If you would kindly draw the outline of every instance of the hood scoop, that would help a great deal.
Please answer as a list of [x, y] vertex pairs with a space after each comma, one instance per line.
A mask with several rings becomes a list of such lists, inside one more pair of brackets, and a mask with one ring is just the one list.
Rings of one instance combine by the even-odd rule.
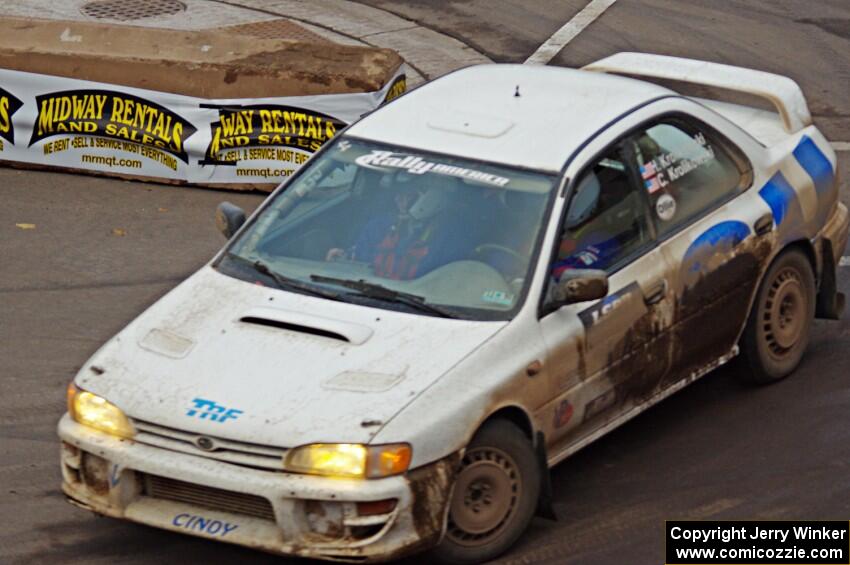
[[350, 343], [349, 339], [345, 336], [341, 334], [319, 328], [312, 327], [258, 317], [243, 317], [240, 322], [270, 327], [302, 333], [314, 335], [321, 337], [325, 337]]
[[268, 308], [254, 308], [245, 313], [239, 320], [241, 323], [267, 327], [340, 341], [354, 345], [360, 345], [366, 342], [373, 333], [372, 329], [362, 325], [298, 312]]

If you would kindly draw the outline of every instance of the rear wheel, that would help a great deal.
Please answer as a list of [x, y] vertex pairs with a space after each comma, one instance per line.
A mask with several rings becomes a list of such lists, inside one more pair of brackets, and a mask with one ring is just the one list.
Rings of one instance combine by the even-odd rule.
[[534, 514], [539, 493], [542, 472], [529, 438], [516, 426], [505, 420], [493, 420], [482, 427], [469, 444], [457, 475], [449, 510], [447, 533], [433, 553], [443, 562], [460, 564], [479, 563], [493, 559], [508, 549], [526, 529]]
[[749, 369], [746, 380], [759, 384], [766, 384], [778, 381], [790, 374], [799, 365], [808, 343], [811, 325], [814, 315], [816, 291], [814, 275], [809, 260], [800, 250], [789, 250], [780, 255], [769, 268], [760, 287], [742, 340], [743, 350]]

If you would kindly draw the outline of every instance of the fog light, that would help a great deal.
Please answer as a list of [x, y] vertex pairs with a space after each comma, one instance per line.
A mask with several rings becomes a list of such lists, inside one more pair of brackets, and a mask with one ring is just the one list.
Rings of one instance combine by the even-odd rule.
[[313, 500], [304, 500], [304, 512], [311, 531], [317, 534], [324, 536], [329, 539], [337, 539], [341, 538], [345, 535], [345, 531], [343, 523], [344, 517], [344, 511], [343, 504], [335, 501]]
[[105, 459], [88, 453], [82, 453], [82, 460], [81, 473], [83, 481], [87, 487], [99, 494], [105, 494], [109, 491], [108, 463]]

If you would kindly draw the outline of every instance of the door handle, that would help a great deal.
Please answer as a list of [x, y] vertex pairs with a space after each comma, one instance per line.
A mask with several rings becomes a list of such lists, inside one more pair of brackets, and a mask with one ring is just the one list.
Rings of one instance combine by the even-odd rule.
[[662, 280], [652, 285], [644, 294], [644, 300], [646, 305], [652, 305], [661, 301], [667, 293], [667, 281], [663, 279]]
[[774, 226], [774, 222], [773, 213], [769, 212], [759, 218], [754, 224], [753, 229], [757, 236], [761, 236], [766, 234], [772, 231]]

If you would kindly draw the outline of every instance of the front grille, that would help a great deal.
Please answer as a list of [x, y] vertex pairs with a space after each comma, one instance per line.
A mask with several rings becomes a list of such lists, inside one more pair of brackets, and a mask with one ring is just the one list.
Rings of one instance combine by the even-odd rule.
[[[134, 420], [133, 424], [137, 432], [133, 439], [138, 442], [163, 448], [249, 467], [283, 471], [283, 457], [287, 450], [283, 448], [265, 446], [244, 442], [224, 439], [175, 429], [139, 420]], [[214, 448], [210, 451], [203, 450], [197, 447], [196, 441], [202, 436], [213, 442]]]
[[144, 494], [152, 498], [181, 502], [218, 511], [255, 517], [271, 521], [275, 520], [274, 512], [270, 502], [263, 497], [200, 485], [144, 473], [140, 473], [141, 481], [144, 486]]

